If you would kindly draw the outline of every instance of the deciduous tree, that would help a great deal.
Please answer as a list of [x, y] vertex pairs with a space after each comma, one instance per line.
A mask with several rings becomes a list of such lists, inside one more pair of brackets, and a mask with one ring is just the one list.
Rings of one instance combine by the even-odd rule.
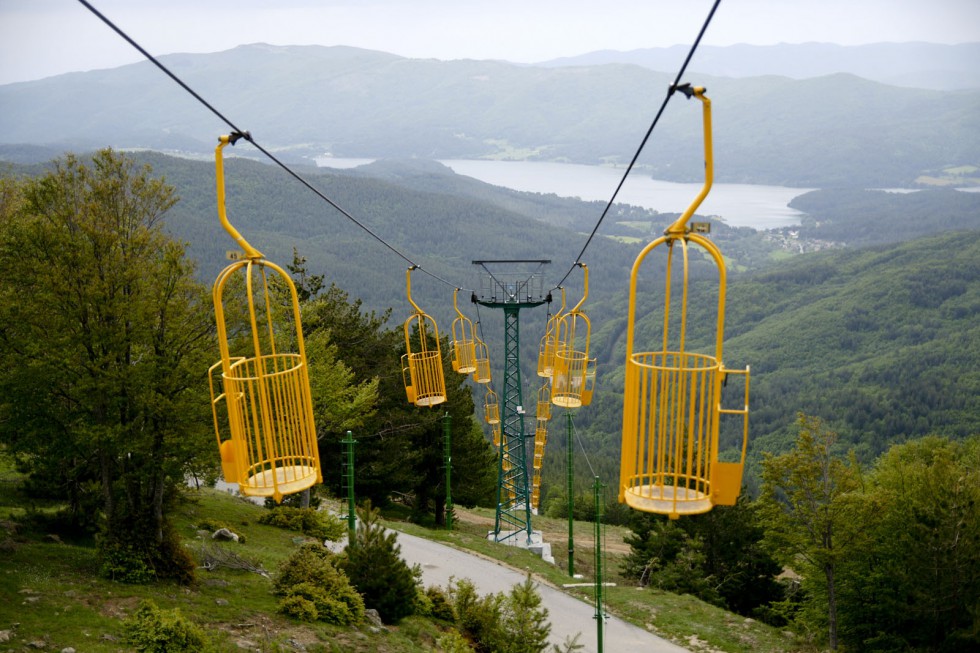
[[848, 462], [833, 451], [838, 435], [825, 427], [819, 418], [799, 415], [796, 447], [791, 451], [780, 456], [765, 455], [763, 462], [763, 482], [759, 505], [767, 545], [778, 559], [801, 574], [813, 607], [820, 607], [827, 629], [827, 637], [832, 650], [838, 647], [838, 571], [841, 559], [861, 527], [854, 519], [861, 498], [854, 495], [861, 489], [861, 475], [853, 456]]
[[121, 552], [160, 575], [186, 575], [186, 555], [174, 538], [167, 536], [166, 508], [189, 472], [213, 466], [208, 416], [205, 371], [215, 348], [207, 291], [193, 279], [194, 265], [184, 256], [184, 245], [165, 234], [162, 216], [177, 201], [172, 188], [122, 155], [104, 149], [87, 162], [71, 154], [56, 162], [49, 173], [21, 184], [21, 201], [3, 203], [0, 242], [0, 394], [3, 405], [0, 439], [23, 459], [35, 483], [66, 499], [79, 522], [96, 506], [101, 517], [103, 553], [112, 552], [117, 563]]

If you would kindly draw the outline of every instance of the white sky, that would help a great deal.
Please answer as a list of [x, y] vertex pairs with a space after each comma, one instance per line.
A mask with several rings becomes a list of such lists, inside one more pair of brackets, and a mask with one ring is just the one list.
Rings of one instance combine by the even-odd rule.
[[[467, 58], [534, 62], [603, 49], [626, 50], [692, 43], [712, 4], [710, 0], [88, 0], [153, 55], [187, 52], [199, 53], [226, 50], [240, 44], [262, 42], [278, 45], [350, 45], [416, 58], [458, 59]], [[980, 0], [723, 0], [702, 43], [712, 45], [824, 42], [848, 45], [881, 42], [926, 41], [936, 43], [980, 42]], [[0, 0], [0, 84], [30, 80], [73, 71], [115, 67], [141, 60], [142, 56], [76, 0]]]

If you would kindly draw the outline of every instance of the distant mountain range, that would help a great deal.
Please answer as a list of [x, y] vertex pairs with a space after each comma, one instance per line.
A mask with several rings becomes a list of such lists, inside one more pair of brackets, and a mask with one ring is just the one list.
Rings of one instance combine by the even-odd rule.
[[[254, 45], [212, 54], [174, 54], [159, 60], [221, 113], [285, 160], [302, 161], [327, 153], [343, 157], [444, 159], [485, 158], [624, 165], [632, 159], [681, 63], [663, 60], [664, 72], [649, 69], [656, 57], [677, 56], [675, 51], [643, 51], [647, 64], [557, 65], [525, 66], [496, 61], [409, 59], [381, 52], [345, 47]], [[895, 76], [914, 77], [923, 71], [913, 65], [925, 44], [904, 44], [868, 50], [842, 48], [838, 67], [828, 54], [817, 69], [809, 46], [777, 46], [760, 50], [745, 46], [700, 50], [690, 70], [715, 69], [729, 76], [692, 72], [685, 80], [707, 87], [714, 104], [716, 180], [809, 187], [909, 187], [921, 181], [975, 186], [980, 156], [980, 89], [946, 91], [892, 86], [844, 72], [809, 78], [807, 72], [866, 64], [888, 52]], [[0, 86], [0, 157], [21, 162], [66, 149], [83, 150], [105, 146], [207, 154], [229, 126], [147, 61], [110, 70], [77, 73]], [[700, 180], [703, 169], [699, 108], [676, 95], [638, 161], [639, 169], [657, 178], [680, 181]], [[936, 46], [946, 59], [970, 58], [974, 46]], [[756, 74], [764, 59], [804, 78]]]
[[[881, 43], [856, 46], [847, 46], [825, 43], [784, 44], [765, 46], [742, 44], [727, 46], [700, 46], [687, 69], [692, 72], [734, 78], [774, 75], [803, 79], [839, 73], [849, 73], [869, 80], [897, 86], [939, 90], [980, 89], [980, 42], [951, 45], [913, 42], [909, 43]], [[627, 51], [605, 50], [542, 62], [541, 66], [592, 66], [612, 63], [633, 64], [658, 71], [678, 70], [690, 47], [678, 45], [664, 48], [650, 48]]]

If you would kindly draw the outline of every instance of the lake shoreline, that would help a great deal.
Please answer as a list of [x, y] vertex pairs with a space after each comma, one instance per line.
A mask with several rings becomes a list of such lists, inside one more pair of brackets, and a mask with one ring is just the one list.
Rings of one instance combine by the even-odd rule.
[[[626, 168], [546, 162], [473, 160], [438, 160], [457, 174], [477, 179], [486, 183], [519, 191], [550, 194], [589, 201], [609, 201], [623, 177]], [[750, 227], [758, 230], [779, 229], [799, 225], [803, 213], [789, 207], [789, 201], [814, 189], [744, 184], [715, 183], [708, 196], [697, 210], [698, 215], [718, 218], [733, 227]], [[687, 208], [702, 189], [704, 183], [681, 183], [656, 180], [641, 172], [633, 171], [623, 184], [616, 198], [617, 203], [629, 204], [664, 213], [680, 213]], [[371, 163], [373, 159], [350, 159], [318, 156], [316, 163], [321, 167], [344, 169], [354, 168]]]

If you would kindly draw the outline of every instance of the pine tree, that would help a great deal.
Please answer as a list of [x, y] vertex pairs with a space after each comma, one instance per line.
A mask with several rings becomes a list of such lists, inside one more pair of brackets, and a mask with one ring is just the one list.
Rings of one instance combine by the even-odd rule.
[[366, 501], [358, 511], [359, 522], [354, 540], [348, 544], [343, 568], [353, 585], [364, 598], [366, 607], [376, 609], [384, 623], [395, 623], [415, 612], [418, 588], [414, 572], [401, 557], [396, 533], [385, 529], [380, 520], [380, 510], [372, 507], [370, 501]]

